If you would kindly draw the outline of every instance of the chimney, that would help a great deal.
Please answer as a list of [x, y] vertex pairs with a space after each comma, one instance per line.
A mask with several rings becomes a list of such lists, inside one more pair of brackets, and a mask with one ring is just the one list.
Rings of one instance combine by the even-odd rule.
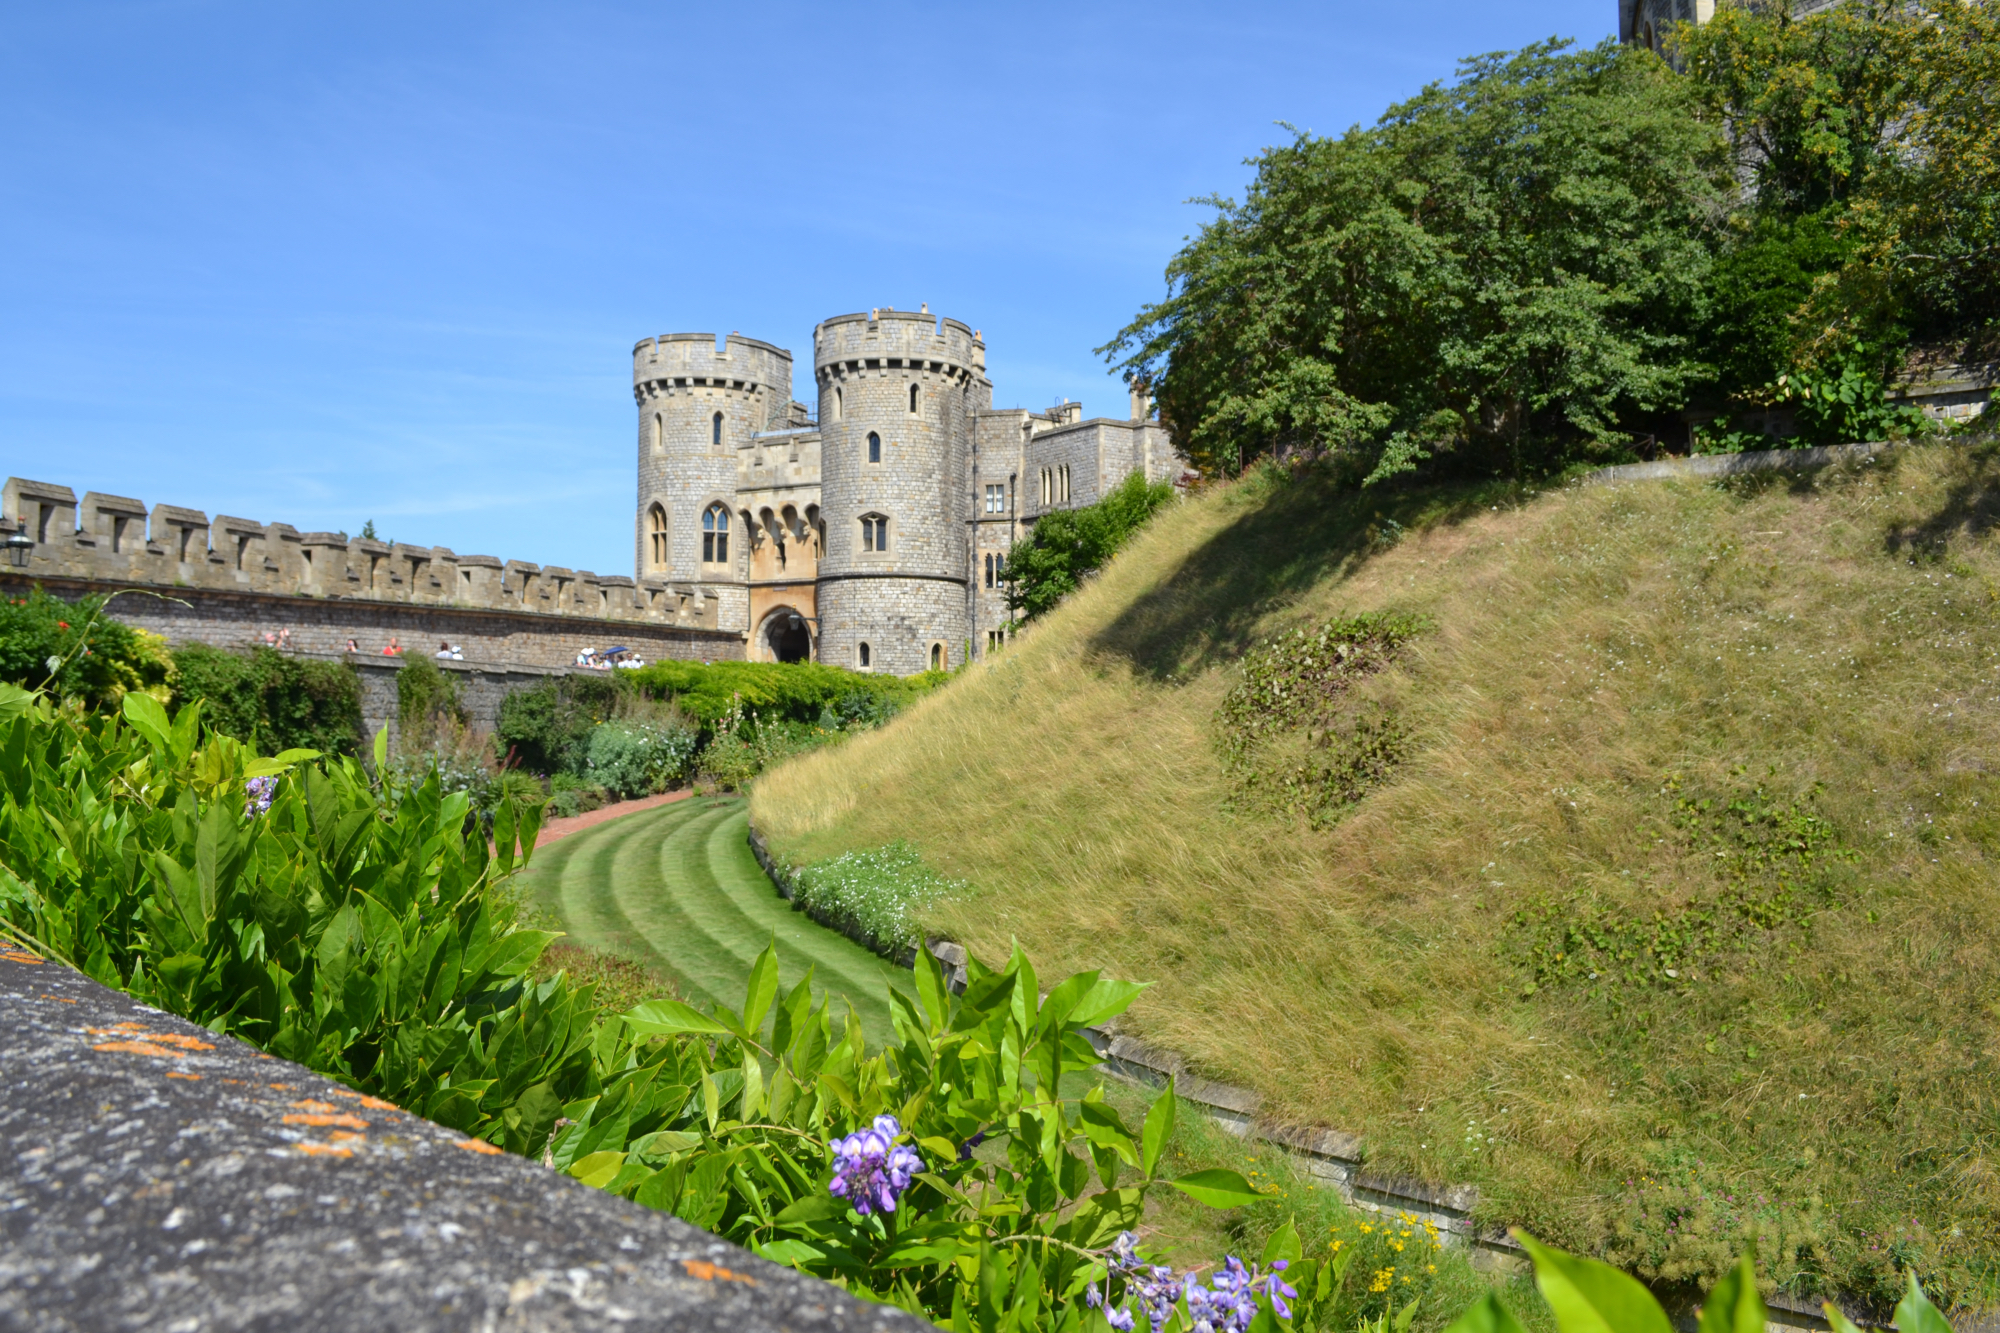
[[1135, 375], [1129, 382], [1131, 421], [1145, 421], [1150, 418], [1152, 409], [1150, 393], [1144, 379]]

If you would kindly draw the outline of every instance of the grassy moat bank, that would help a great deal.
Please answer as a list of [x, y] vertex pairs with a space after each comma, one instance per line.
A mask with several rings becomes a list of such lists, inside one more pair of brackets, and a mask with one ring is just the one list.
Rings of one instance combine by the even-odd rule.
[[[969, 893], [932, 911], [928, 925], [997, 960], [1014, 937], [1051, 971], [1087, 968], [1154, 982], [1127, 1022], [1220, 1078], [1256, 1087], [1280, 1115], [1362, 1131], [1377, 1164], [1482, 1186], [1482, 1211], [1668, 1281], [1719, 1274], [1754, 1237], [1766, 1272], [1796, 1284], [1892, 1292], [1906, 1263], [1965, 1306], [1989, 1304], [2000, 1280], [2000, 1192], [1993, 1139], [2000, 899], [1988, 861], [2000, 841], [1987, 774], [2000, 770], [1999, 454], [1935, 446], [1808, 476], [1527, 493], [1508, 487], [1353, 497], [1319, 482], [1252, 478], [1171, 509], [1065, 607], [888, 727], [774, 769], [757, 784], [752, 813], [780, 853], [799, 863], [905, 838]], [[1350, 692], [1405, 733], [1400, 762], [1342, 818], [1320, 829], [1258, 797], [1225, 762], [1217, 717], [1248, 649], [1282, 632], [1372, 610], [1423, 616], [1430, 626]]]

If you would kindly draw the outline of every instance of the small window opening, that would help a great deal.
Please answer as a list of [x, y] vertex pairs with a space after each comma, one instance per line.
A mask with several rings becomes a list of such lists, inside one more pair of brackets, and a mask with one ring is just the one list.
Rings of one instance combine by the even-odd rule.
[[872, 514], [861, 517], [862, 541], [863, 552], [877, 553], [886, 552], [889, 548], [889, 519], [878, 514]]
[[994, 587], [994, 556], [990, 553], [986, 553], [984, 560], [984, 586], [989, 589]]
[[122, 553], [124, 547], [125, 533], [130, 519], [118, 516], [113, 516], [112, 547], [113, 553]]
[[55, 507], [51, 504], [43, 503], [38, 507], [37, 542], [47, 544], [50, 539], [49, 533]]
[[836, 420], [841, 418], [843, 414], [843, 390], [836, 385], [833, 397], [833, 416]]
[[649, 564], [654, 571], [665, 571], [668, 566], [667, 520], [664, 509], [660, 504], [654, 504], [648, 510], [649, 545]]
[[719, 449], [723, 446], [723, 434], [724, 418], [723, 414], [719, 411], [713, 414], [712, 423], [712, 447]]
[[704, 513], [702, 522], [703, 538], [703, 563], [726, 563], [728, 559], [729, 512], [726, 507], [718, 503], [710, 506]]
[[942, 671], [945, 667], [945, 650], [942, 643], [934, 643], [930, 650], [930, 669], [934, 671]]
[[869, 643], [862, 642], [857, 645], [857, 665], [863, 669], [871, 667], [871, 649]]
[[919, 387], [914, 383], [909, 386], [909, 413], [914, 414], [918, 413], [919, 393]]
[[193, 529], [184, 526], [179, 529], [179, 543], [178, 558], [180, 562], [185, 563], [188, 559]]
[[241, 570], [245, 569], [247, 550], [250, 539], [249, 535], [240, 535], [237, 540], [236, 561], [236, 569]]
[[878, 433], [870, 432], [867, 437], [867, 461], [871, 464], [879, 464], [881, 460], [881, 441]]
[[654, 418], [653, 444], [656, 451], [664, 451], [666, 447], [663, 416], [657, 413]]

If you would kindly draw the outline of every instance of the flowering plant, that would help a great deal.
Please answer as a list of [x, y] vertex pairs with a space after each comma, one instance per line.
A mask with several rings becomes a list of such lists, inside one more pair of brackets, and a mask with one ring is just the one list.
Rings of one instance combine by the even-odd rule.
[[[1172, 1088], [1161, 1091], [1138, 1128], [1128, 1126], [1096, 1086], [1076, 1096], [1071, 1076], [1101, 1063], [1084, 1031], [1123, 1011], [1142, 987], [1084, 972], [1043, 993], [1029, 961], [1017, 951], [1002, 971], [971, 964], [965, 993], [952, 996], [934, 959], [919, 951], [912, 994], [891, 990], [895, 1043], [871, 1056], [851, 1009], [840, 1027], [806, 975], [780, 997], [775, 944], [752, 967], [741, 1012], [717, 1005], [709, 1014], [664, 998], [639, 1005], [608, 1026], [597, 1044], [606, 1072], [599, 1092], [561, 1108], [568, 1125], [550, 1142], [549, 1160], [559, 1169], [725, 1236], [771, 1259], [973, 1332], [1080, 1326], [1093, 1309], [1122, 1303], [1129, 1269], [1108, 1266], [1138, 1262], [1130, 1238], [1151, 1187], [1164, 1184], [1214, 1207], [1234, 1207], [1259, 1197], [1237, 1172], [1207, 1169], [1166, 1180], [1159, 1169], [1175, 1116]], [[1269, 1301], [1261, 1270], [1239, 1280], [1232, 1270], [1214, 1300]]]

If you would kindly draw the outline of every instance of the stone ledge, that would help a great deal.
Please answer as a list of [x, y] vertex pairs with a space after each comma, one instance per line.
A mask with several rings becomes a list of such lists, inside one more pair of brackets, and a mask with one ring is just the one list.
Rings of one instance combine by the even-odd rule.
[[1904, 446], [1885, 441], [1844, 445], [1693, 456], [1602, 468], [1583, 475], [1580, 480], [1586, 484], [1609, 484], [1688, 477], [1713, 478], [1772, 471], [1804, 471], [1871, 456]]
[[0, 1007], [9, 1037], [1, 1045], [0, 1326], [21, 1330], [244, 1329], [496, 1330], [786, 1330], [801, 1333], [919, 1333], [928, 1323], [769, 1263], [674, 1218], [602, 1192], [348, 1089], [300, 1067], [147, 1007], [66, 967], [0, 951]]

